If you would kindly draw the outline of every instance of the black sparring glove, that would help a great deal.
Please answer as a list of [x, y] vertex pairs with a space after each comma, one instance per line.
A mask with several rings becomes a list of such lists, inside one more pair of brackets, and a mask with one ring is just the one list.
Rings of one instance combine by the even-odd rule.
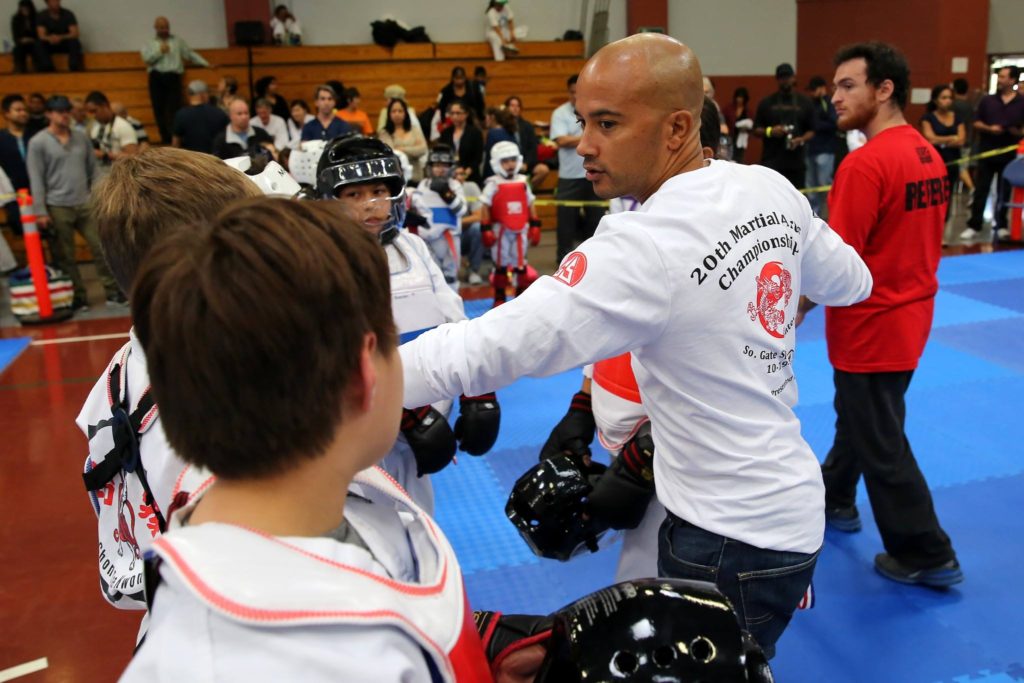
[[429, 223], [427, 219], [418, 213], [410, 210], [406, 214], [404, 223], [404, 227], [410, 230], [413, 234], [418, 234], [418, 229], [429, 227]]
[[541, 460], [568, 453], [581, 467], [588, 462], [591, 454], [590, 447], [595, 435], [596, 427], [591, 407], [591, 395], [580, 390], [573, 397], [569, 410], [552, 431], [548, 439], [542, 448], [540, 455]]
[[596, 480], [593, 491], [587, 496], [587, 512], [614, 529], [632, 529], [639, 525], [655, 492], [653, 469], [654, 446], [649, 422], [645, 422], [633, 437], [628, 440], [607, 471]]
[[430, 188], [433, 192], [437, 193], [446, 204], [451, 204], [454, 200], [456, 195], [452, 190], [448, 179], [443, 177], [433, 177], [430, 182]]
[[445, 467], [454, 457], [456, 450], [455, 436], [445, 417], [430, 405], [412, 410], [403, 409], [401, 430], [412, 450], [417, 464], [417, 476], [436, 473]]
[[459, 443], [459, 448], [469, 454], [478, 456], [487, 453], [493, 446], [498, 436], [500, 424], [500, 408], [495, 393], [491, 392], [479, 396], [469, 397], [464, 395], [459, 398], [460, 414], [454, 425], [454, 434]]
[[499, 612], [483, 611], [474, 611], [474, 620], [493, 674], [497, 674], [503, 660], [511, 654], [535, 644], [545, 644], [551, 636], [553, 620], [551, 616], [519, 615], [505, 615]]

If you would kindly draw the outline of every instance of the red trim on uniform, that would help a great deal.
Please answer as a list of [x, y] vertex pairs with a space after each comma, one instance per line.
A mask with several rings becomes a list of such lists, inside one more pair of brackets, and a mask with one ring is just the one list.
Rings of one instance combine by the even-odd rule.
[[636, 403], [641, 403], [641, 398], [636, 379], [631, 366], [631, 354], [627, 352], [618, 356], [594, 363], [592, 380], [605, 390], [623, 399]]
[[452, 233], [450, 230], [446, 230], [443, 234], [446, 241], [451, 252], [453, 259], [458, 267], [459, 258], [459, 254], [456, 247]]
[[548, 640], [551, 636], [553, 630], [549, 629], [526, 638], [516, 641], [501, 651], [494, 659], [491, 663], [491, 668], [492, 674], [496, 676], [500, 666], [505, 658], [514, 652], [546, 640]]

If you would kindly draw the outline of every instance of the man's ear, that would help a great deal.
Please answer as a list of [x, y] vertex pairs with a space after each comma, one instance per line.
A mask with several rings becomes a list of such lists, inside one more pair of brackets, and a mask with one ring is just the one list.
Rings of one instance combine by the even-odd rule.
[[876, 89], [876, 97], [879, 102], [887, 102], [891, 101], [894, 91], [894, 84], [892, 80], [886, 79], [879, 84]]
[[681, 109], [671, 113], [668, 118], [669, 136], [667, 143], [668, 147], [671, 151], [676, 151], [682, 148], [688, 137], [692, 134], [695, 120], [693, 115], [689, 110]]

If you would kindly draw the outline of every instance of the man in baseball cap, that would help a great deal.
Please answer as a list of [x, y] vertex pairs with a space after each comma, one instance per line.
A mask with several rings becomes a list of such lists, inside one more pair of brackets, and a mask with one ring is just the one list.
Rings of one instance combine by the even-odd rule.
[[777, 92], [763, 99], [758, 106], [753, 134], [764, 139], [761, 164], [775, 170], [784, 176], [798, 189], [805, 187], [805, 166], [803, 144], [814, 135], [812, 103], [809, 98], [794, 91], [795, 71], [790, 63], [782, 63], [777, 66], [775, 73], [779, 88]]

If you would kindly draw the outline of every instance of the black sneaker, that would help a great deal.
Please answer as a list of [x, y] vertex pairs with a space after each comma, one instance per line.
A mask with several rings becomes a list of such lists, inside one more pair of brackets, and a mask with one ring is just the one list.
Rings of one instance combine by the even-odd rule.
[[75, 298], [72, 303], [72, 312], [86, 312], [89, 310], [89, 306], [85, 300]]
[[855, 506], [843, 507], [826, 508], [825, 513], [827, 526], [839, 531], [847, 533], [854, 533], [862, 530], [862, 525], [857, 508]]
[[954, 559], [935, 567], [915, 570], [904, 565], [887, 553], [881, 553], [875, 556], [874, 564], [876, 571], [884, 577], [896, 582], [913, 585], [920, 585], [935, 588], [946, 588], [962, 582], [964, 578], [958, 561]]
[[114, 295], [108, 295], [106, 299], [106, 304], [109, 306], [123, 306], [127, 304], [128, 300], [126, 296], [120, 292], [118, 292]]

